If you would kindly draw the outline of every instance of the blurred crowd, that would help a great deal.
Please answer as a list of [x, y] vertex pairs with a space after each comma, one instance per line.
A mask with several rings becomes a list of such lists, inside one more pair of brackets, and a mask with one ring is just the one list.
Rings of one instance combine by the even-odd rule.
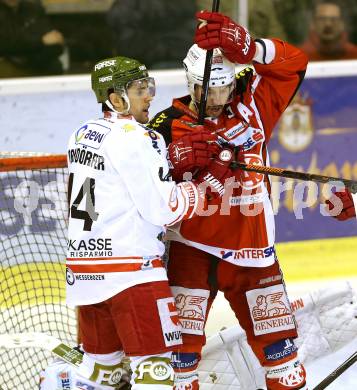
[[[93, 8], [94, 0], [0, 0], [0, 78], [48, 75], [88, 73], [98, 58], [110, 57], [114, 55], [122, 55], [138, 59], [152, 69], [180, 68], [187, 49], [191, 45], [195, 24], [195, 12], [200, 9], [211, 9], [212, 0], [182, 0], [178, 1], [158, 0], [100, 0], [101, 7]], [[247, 0], [248, 6], [246, 23], [254, 37], [268, 37], [281, 38], [302, 48], [308, 55], [311, 61], [357, 59], [357, 0]], [[226, 0], [221, 3], [220, 11], [241, 23], [239, 0]]]

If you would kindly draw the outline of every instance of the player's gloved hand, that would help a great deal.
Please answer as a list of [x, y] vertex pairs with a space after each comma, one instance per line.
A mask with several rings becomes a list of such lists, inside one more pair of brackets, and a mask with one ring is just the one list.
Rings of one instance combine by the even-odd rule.
[[[338, 197], [342, 202], [343, 206], [342, 211], [337, 215], [331, 215], [336, 219], [340, 221], [344, 221], [353, 217], [356, 217], [356, 213], [351, 193], [347, 190], [346, 191], [340, 192], [335, 192], [334, 195]], [[332, 214], [335, 207], [330, 198], [324, 202], [328, 205], [328, 211], [332, 211]]]
[[220, 152], [218, 156], [212, 160], [208, 166], [200, 172], [195, 180], [196, 184], [204, 183], [208, 186], [206, 193], [210, 199], [220, 197], [222, 197], [225, 191], [225, 183], [227, 179], [234, 176], [234, 172], [231, 170], [230, 165], [234, 158], [234, 153], [232, 149], [228, 148], [223, 148]]
[[171, 172], [172, 176], [175, 181], [182, 181], [184, 173], [189, 172], [193, 173], [208, 166], [212, 158], [219, 153], [220, 148], [217, 142], [217, 137], [216, 135], [204, 130], [203, 126], [197, 126], [194, 132], [185, 135], [169, 144], [168, 149], [168, 157], [171, 163]]
[[196, 17], [201, 23], [197, 28], [195, 34], [195, 42], [200, 48], [208, 50], [219, 47], [223, 50], [225, 57], [232, 62], [242, 64], [246, 64], [251, 62], [256, 52], [256, 45], [249, 33], [243, 26], [237, 24], [228, 17], [220, 13], [204, 11], [196, 12]]

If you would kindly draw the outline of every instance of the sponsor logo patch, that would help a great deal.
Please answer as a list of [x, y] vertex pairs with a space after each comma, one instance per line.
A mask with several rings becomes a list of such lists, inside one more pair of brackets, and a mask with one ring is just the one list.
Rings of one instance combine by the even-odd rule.
[[106, 136], [111, 130], [110, 128], [96, 123], [87, 123], [75, 132], [75, 145], [83, 145], [95, 149], [99, 149], [103, 142]]
[[152, 130], [150, 130], [143, 134], [151, 139], [152, 147], [156, 150], [158, 154], [161, 154], [161, 150], [158, 144], [158, 140], [159, 138], [158, 134], [154, 131]]
[[87, 384], [77, 380], [75, 386], [76, 384], [76, 388], [83, 390], [95, 390], [95, 387], [91, 385]]
[[104, 76], [99, 78], [99, 83], [103, 83], [105, 82], [112, 81], [113, 77], [111, 75], [109, 76]]
[[233, 260], [246, 259], [265, 259], [270, 257], [273, 256], [275, 257], [275, 249], [274, 245], [269, 247], [263, 248], [243, 248], [239, 250], [235, 251], [226, 251], [222, 250], [221, 253], [222, 259], [226, 260], [230, 258], [235, 259]]
[[135, 384], [159, 385], [161, 386], [165, 385], [169, 386], [173, 386], [174, 378], [174, 373], [173, 369], [170, 364], [170, 359], [161, 357], [152, 357], [143, 361], [138, 365], [136, 369], [136, 373]]
[[213, 56], [212, 60], [212, 64], [223, 64], [223, 57], [220, 55], [216, 55], [214, 56]]
[[248, 205], [253, 204], [257, 204], [261, 203], [268, 197], [267, 193], [260, 193], [252, 195], [233, 196], [229, 198], [229, 204], [232, 206]]
[[96, 275], [88, 274], [76, 274], [75, 277], [76, 280], [87, 281], [93, 281], [93, 280], [97, 281], [101, 281], [105, 280], [105, 276], [102, 274], [94, 274]]
[[182, 330], [181, 325], [179, 318], [178, 313], [173, 297], [157, 299], [157, 303], [163, 334], [164, 342], [167, 347], [182, 344], [182, 339], [181, 334]]
[[261, 335], [295, 328], [295, 323], [290, 310], [290, 306], [283, 285], [278, 285], [260, 289], [256, 289], [246, 292], [246, 295], [249, 307], [255, 335]]
[[189, 371], [196, 367], [197, 366], [199, 361], [198, 354], [196, 353], [181, 353], [173, 352], [171, 359], [171, 365], [175, 368], [182, 370], [186, 370]]
[[158, 117], [156, 117], [155, 121], [152, 123], [150, 123], [150, 127], [155, 128], [159, 128], [161, 126], [165, 119], [169, 118], [168, 117], [163, 111]]
[[109, 257], [113, 255], [112, 248], [112, 243], [111, 238], [90, 238], [87, 240], [77, 240], [69, 239], [67, 242], [67, 253], [69, 258], [86, 258], [90, 257], [94, 258], [99, 257]]
[[261, 285], [267, 284], [278, 281], [282, 280], [282, 275], [276, 275], [268, 277], [261, 279], [260, 279], [258, 284]]
[[[257, 143], [261, 142], [265, 139], [264, 134], [261, 129], [249, 127], [245, 133], [240, 137], [239, 138], [244, 137], [244, 139], [242, 139], [241, 148], [242, 146], [243, 151], [246, 151], [252, 149]], [[240, 138], [238, 142], [241, 142]]]
[[[250, 190], [259, 186], [260, 186], [263, 181], [264, 177], [264, 174], [259, 173], [251, 171], [242, 171], [240, 178], [241, 183], [244, 189], [246, 189]], [[259, 155], [255, 154], [244, 154], [244, 163], [253, 165], [262, 166], [264, 165], [262, 159]]]
[[127, 123], [123, 125], [122, 128], [124, 131], [126, 133], [136, 130], [136, 126], [134, 124], [130, 123]]
[[104, 386], [114, 386], [120, 383], [122, 376], [127, 374], [127, 371], [122, 367], [123, 363], [122, 362], [116, 365], [107, 365], [96, 363], [94, 364], [93, 371], [91, 375], [90, 380], [98, 383]]
[[105, 67], [115, 66], [114, 65], [116, 64], [116, 60], [107, 60], [96, 64], [95, 67], [95, 71], [99, 70]]
[[148, 270], [150, 270], [154, 268], [152, 263], [154, 259], [157, 259], [157, 256], [144, 256], [143, 259], [143, 263], [141, 267], [141, 268], [143, 271]]
[[230, 161], [232, 158], [233, 154], [231, 150], [227, 149], [226, 149], [222, 151], [221, 151], [219, 155], [220, 160], [226, 162]]
[[281, 340], [264, 348], [264, 352], [267, 360], [272, 361], [281, 360], [279, 359], [284, 359], [292, 354], [297, 351], [297, 346], [294, 344], [293, 339], [287, 338], [288, 339]]
[[244, 132], [248, 125], [244, 122], [240, 122], [240, 123], [225, 131], [224, 134], [225, 138], [230, 140], [238, 136], [243, 132]]
[[66, 268], [66, 280], [68, 284], [69, 285], [73, 285], [75, 282], [75, 277], [73, 272], [67, 267]]
[[58, 373], [57, 378], [57, 384], [59, 389], [64, 390], [70, 390], [72, 387], [72, 381], [71, 377], [70, 372], [66, 371], [61, 371], [63, 372]]
[[175, 296], [175, 300], [178, 313], [182, 327], [182, 333], [191, 334], [203, 335], [204, 326], [207, 310], [207, 306], [209, 294], [209, 290], [199, 289], [188, 289], [180, 287], [172, 287], [172, 290]]
[[298, 298], [300, 299], [297, 299], [292, 302], [291, 303], [291, 307], [293, 312], [297, 311], [297, 310], [305, 307], [305, 303], [303, 299], [302, 298]]

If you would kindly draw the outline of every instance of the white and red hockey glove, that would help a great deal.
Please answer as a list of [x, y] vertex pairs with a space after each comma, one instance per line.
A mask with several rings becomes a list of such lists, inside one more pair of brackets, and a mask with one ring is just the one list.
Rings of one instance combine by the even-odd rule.
[[256, 45], [249, 33], [247, 29], [231, 20], [230, 18], [220, 13], [204, 11], [196, 12], [196, 17], [201, 23], [197, 28], [195, 34], [195, 43], [203, 49], [210, 50], [216, 48], [221, 48], [226, 58], [233, 63], [244, 64], [250, 63], [252, 61], [256, 51]]
[[331, 216], [340, 221], [344, 221], [351, 218], [356, 217], [356, 211], [354, 205], [354, 204], [351, 193], [347, 190], [346, 191], [340, 192], [336, 192], [335, 191], [334, 196], [336, 196], [342, 201], [343, 207], [341, 211], [338, 215], [335, 215], [333, 211], [335, 207], [334, 203], [332, 202], [332, 198], [329, 199], [324, 202], [328, 205], [328, 212], [331, 212]]
[[194, 132], [185, 135], [169, 144], [168, 149], [168, 157], [171, 164], [171, 175], [175, 181], [182, 181], [186, 172], [194, 173], [208, 166], [211, 160], [214, 156], [219, 154], [220, 148], [217, 142], [217, 136], [206, 131], [202, 130], [197, 130], [198, 127], [204, 127], [198, 125]]
[[206, 188], [206, 192], [208, 199], [214, 199], [212, 198], [222, 197], [225, 191], [226, 180], [231, 177], [236, 176], [230, 167], [230, 166], [234, 158], [234, 153], [232, 149], [228, 148], [225, 148], [220, 151], [219, 155], [210, 162], [207, 168], [203, 169], [198, 175], [194, 182], [199, 185], [203, 182]]

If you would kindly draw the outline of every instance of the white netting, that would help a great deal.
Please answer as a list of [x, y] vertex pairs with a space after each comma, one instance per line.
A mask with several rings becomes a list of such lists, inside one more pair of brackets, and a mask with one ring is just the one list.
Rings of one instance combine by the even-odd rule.
[[346, 345], [350, 341], [357, 337], [357, 296], [348, 283], [328, 289], [320, 290], [313, 292], [302, 299], [304, 306], [296, 310], [295, 315], [299, 325], [298, 331], [300, 336], [297, 342], [302, 360], [308, 362], [335, 351]]
[[[37, 331], [50, 334], [74, 346], [76, 338], [76, 322], [74, 310], [68, 308], [65, 304], [66, 219], [67, 213], [66, 189], [67, 175], [65, 168], [55, 168], [51, 169], [43, 169], [1, 172], [0, 177], [0, 333], [12, 333]], [[0, 389], [5, 390], [32, 390], [37, 388], [40, 370], [46, 366], [51, 353], [36, 349], [18, 349], [14, 350], [0, 350]], [[0, 157], [19, 157], [34, 157], [38, 153], [3, 153]]]

